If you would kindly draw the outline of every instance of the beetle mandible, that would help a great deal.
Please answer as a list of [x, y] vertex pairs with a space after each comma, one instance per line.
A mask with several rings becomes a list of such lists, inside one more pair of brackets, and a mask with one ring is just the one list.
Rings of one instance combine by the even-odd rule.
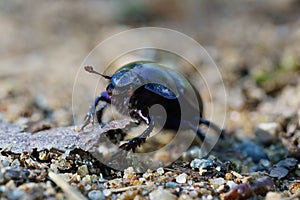
[[[110, 81], [105, 91], [100, 94], [95, 100], [85, 118], [81, 130], [82, 130], [90, 123], [94, 121], [94, 117], [96, 114], [97, 120], [101, 125], [103, 112], [108, 104], [113, 104], [120, 113], [125, 114], [129, 114], [131, 118], [135, 119], [138, 124], [142, 122], [148, 126], [141, 134], [131, 139], [119, 147], [122, 149], [128, 151], [132, 149], [133, 151], [144, 142], [156, 125], [159, 124], [165, 129], [178, 130], [180, 123], [186, 129], [190, 129], [194, 130], [202, 141], [205, 139], [205, 135], [198, 127], [201, 123], [210, 126], [218, 132], [222, 131], [217, 125], [203, 118], [203, 102], [200, 95], [188, 80], [180, 74], [155, 62], [143, 61], [129, 63], [116, 71], [112, 76], [104, 75], [93, 70], [92, 66], [85, 66], [85, 71], [92, 73], [97, 74]], [[149, 112], [151, 107], [156, 104], [163, 106], [167, 115], [164, 124], [160, 124], [161, 122], [159, 112], [155, 114]], [[184, 104], [185, 113], [194, 113], [188, 117], [182, 118], [182, 113], [180, 108], [181, 104]], [[190, 100], [191, 94], [195, 94], [197, 100]], [[97, 110], [97, 106], [101, 100], [104, 104]]]

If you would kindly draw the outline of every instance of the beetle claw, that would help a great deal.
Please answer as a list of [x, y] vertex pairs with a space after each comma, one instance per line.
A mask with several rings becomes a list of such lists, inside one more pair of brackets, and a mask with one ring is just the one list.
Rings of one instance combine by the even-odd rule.
[[124, 144], [120, 146], [120, 148], [126, 151], [128, 151], [133, 150], [131, 151], [135, 152], [136, 148], [140, 146], [142, 146], [140, 145], [146, 141], [146, 138], [135, 137]]
[[93, 114], [89, 112], [88, 112], [84, 119], [82, 127], [81, 126], [80, 131], [84, 131], [83, 130], [88, 124], [92, 123], [94, 126], [94, 123]]
[[128, 151], [129, 151], [131, 148], [134, 153], [135, 151], [135, 149], [143, 143], [145, 143], [146, 139], [149, 135], [152, 130], [153, 130], [154, 126], [154, 122], [153, 118], [151, 118], [151, 122], [149, 127], [140, 135], [130, 140], [124, 144], [119, 147], [122, 149]]

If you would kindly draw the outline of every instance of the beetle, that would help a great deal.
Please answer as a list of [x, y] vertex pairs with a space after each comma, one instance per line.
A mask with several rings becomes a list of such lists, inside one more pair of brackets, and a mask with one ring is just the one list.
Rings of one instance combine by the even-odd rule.
[[[94, 102], [87, 113], [80, 130], [82, 130], [89, 124], [94, 121], [95, 114], [100, 125], [102, 121], [103, 113], [108, 104], [113, 104], [120, 113], [127, 114], [139, 124], [144, 123], [148, 126], [141, 134], [131, 139], [119, 147], [129, 152], [132, 148], [133, 153], [137, 147], [144, 143], [156, 125], [160, 125], [164, 129], [177, 130], [181, 127], [194, 130], [202, 141], [205, 139], [205, 134], [199, 128], [200, 123], [211, 127], [217, 131], [223, 131], [216, 125], [203, 117], [203, 102], [200, 95], [192, 84], [182, 75], [169, 68], [157, 63], [148, 61], [137, 61], [126, 65], [122, 67], [111, 76], [102, 74], [96, 71], [90, 66], [85, 66], [86, 72], [97, 74], [110, 81], [105, 91], [95, 98]], [[165, 109], [166, 117], [163, 121], [161, 112], [158, 108], [155, 112], [151, 112], [151, 107], [157, 104], [161, 106]], [[97, 110], [98, 102], [104, 102], [104, 104]], [[183, 104], [183, 109], [180, 109]]]

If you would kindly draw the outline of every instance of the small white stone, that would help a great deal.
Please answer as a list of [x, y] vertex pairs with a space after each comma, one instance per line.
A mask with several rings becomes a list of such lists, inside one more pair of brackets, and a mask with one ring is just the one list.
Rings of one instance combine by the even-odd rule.
[[163, 199], [173, 200], [177, 199], [177, 197], [167, 190], [160, 190], [158, 189], [153, 191], [149, 194], [149, 198], [150, 200]]
[[176, 177], [176, 182], [179, 183], [186, 183], [187, 179], [186, 181], [187, 174], [183, 173], [179, 175]]
[[265, 167], [270, 167], [270, 163], [271, 164], [269, 160], [265, 159], [261, 159], [260, 162], [261, 165]]
[[272, 135], [273, 136], [275, 136], [280, 130], [280, 125], [278, 123], [274, 122], [270, 122], [266, 123], [262, 123], [258, 124], [256, 131], [260, 130], [259, 129], [264, 131]]
[[97, 190], [93, 190], [89, 192], [88, 195], [89, 199], [94, 200], [104, 200], [105, 198], [105, 196], [104, 196], [102, 191]]
[[161, 167], [157, 169], [157, 173], [160, 175], [164, 174], [164, 169]]
[[220, 178], [222, 177], [218, 178], [215, 178], [210, 181], [211, 184], [218, 187], [221, 185], [223, 185], [225, 182], [224, 178]]
[[199, 168], [200, 166], [201, 160], [197, 158], [195, 159], [192, 161], [191, 160], [190, 166], [193, 168]]
[[194, 198], [198, 196], [198, 193], [194, 190], [192, 191], [191, 192], [190, 190], [189, 195]]
[[87, 191], [91, 190], [91, 185], [86, 185], [85, 188], [86, 192]]
[[134, 167], [128, 167], [128, 168], [124, 170], [124, 174], [123, 178], [127, 179], [131, 179], [132, 177], [135, 173], [135, 172], [133, 168]]
[[108, 189], [104, 189], [103, 192], [104, 196], [108, 197], [109, 196], [111, 195], [111, 191]]
[[235, 187], [236, 186], [238, 185], [233, 181], [229, 180], [227, 183], [227, 184], [230, 188], [231, 189]]
[[146, 179], [141, 177], [140, 179], [139, 177], [139, 181], [142, 185], [142, 183], [146, 182]]
[[213, 198], [213, 196], [209, 194], [206, 198], [208, 200], [212, 200]]
[[282, 199], [281, 196], [281, 194], [280, 193], [272, 192], [268, 192], [265, 199], [268, 200], [278, 200]]

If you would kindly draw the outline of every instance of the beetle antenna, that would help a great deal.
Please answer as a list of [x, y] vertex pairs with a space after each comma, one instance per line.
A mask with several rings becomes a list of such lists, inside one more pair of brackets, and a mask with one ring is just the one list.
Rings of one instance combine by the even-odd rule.
[[111, 76], [105, 75], [98, 72], [94, 70], [92, 66], [86, 66], [84, 67], [85, 71], [86, 71], [90, 73], [93, 73], [101, 76], [105, 78], [106, 79], [111, 79]]

